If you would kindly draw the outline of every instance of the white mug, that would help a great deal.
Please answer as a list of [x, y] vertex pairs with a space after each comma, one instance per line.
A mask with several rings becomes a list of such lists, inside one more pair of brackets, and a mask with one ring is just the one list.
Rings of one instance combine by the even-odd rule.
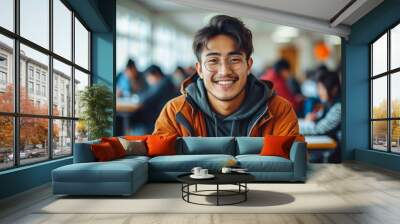
[[221, 172], [224, 173], [229, 173], [233, 170], [231, 168], [227, 167], [222, 167], [222, 168]]
[[202, 169], [202, 167], [194, 167], [194, 169], [193, 167], [191, 171], [194, 175], [198, 175], [196, 176], [201, 175], [200, 172]]
[[208, 169], [201, 169], [200, 172], [200, 176], [207, 176], [208, 174]]

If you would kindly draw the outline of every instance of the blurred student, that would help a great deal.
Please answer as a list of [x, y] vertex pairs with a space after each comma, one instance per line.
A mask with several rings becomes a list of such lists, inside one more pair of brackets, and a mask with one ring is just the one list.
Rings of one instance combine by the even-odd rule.
[[188, 76], [185, 71], [181, 66], [177, 66], [177, 67], [173, 73], [171, 79], [172, 77], [172, 81], [175, 86], [175, 87], [179, 92], [180, 88], [182, 81], [186, 79]]
[[341, 117], [341, 99], [340, 94], [341, 90], [339, 78], [337, 72], [322, 71], [319, 75], [317, 80], [317, 84], [318, 94], [323, 107], [321, 110], [310, 113], [306, 115], [305, 121], [300, 122], [300, 133], [304, 135], [328, 135], [333, 138], [337, 140], [337, 135], [340, 129]]
[[262, 80], [266, 80], [271, 81], [274, 85], [273, 87], [276, 93], [290, 102], [297, 113], [301, 112], [301, 104], [302, 98], [297, 96], [293, 93], [289, 87], [288, 82], [291, 78], [290, 69], [290, 65], [288, 61], [284, 59], [280, 59], [280, 60], [276, 62], [272, 68], [266, 71], [266, 73], [261, 76], [260, 79]]
[[129, 59], [126, 66], [124, 71], [119, 74], [118, 73], [116, 84], [116, 91], [117, 97], [128, 97], [132, 96], [132, 94], [138, 93], [145, 90], [147, 87], [147, 85], [141, 74], [138, 71], [136, 67], [135, 62], [131, 59]]
[[165, 75], [162, 71], [159, 66], [155, 65], [151, 65], [143, 73], [148, 86], [147, 90], [142, 92], [138, 94], [141, 107], [140, 114], [141, 112], [142, 122], [146, 123], [146, 130], [147, 134], [150, 134], [154, 128], [154, 124], [160, 112], [166, 103], [171, 99], [178, 96], [178, 92], [170, 78]]

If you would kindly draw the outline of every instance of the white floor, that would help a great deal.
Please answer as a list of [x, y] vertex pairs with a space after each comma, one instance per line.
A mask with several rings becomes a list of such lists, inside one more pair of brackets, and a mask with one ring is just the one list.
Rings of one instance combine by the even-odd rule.
[[[171, 224], [186, 223], [212, 224], [227, 223], [231, 224], [244, 223], [248, 224], [257, 223], [303, 223], [307, 224], [318, 223], [363, 223], [396, 224], [400, 223], [400, 174], [391, 172], [357, 163], [347, 163], [343, 164], [311, 164], [307, 183], [320, 185], [345, 200], [352, 200], [365, 205], [360, 213], [351, 214], [341, 213], [318, 214], [314, 213], [300, 214], [38, 214], [34, 212], [44, 204], [54, 201], [54, 197], [51, 193], [50, 185], [46, 185], [7, 199], [0, 202], [0, 223], [23, 223], [36, 224], [41, 223], [45, 224], [54, 223], [115, 223], [122, 224], [135, 223], [142, 224], [153, 223]], [[316, 200], [315, 203], [324, 203]]]

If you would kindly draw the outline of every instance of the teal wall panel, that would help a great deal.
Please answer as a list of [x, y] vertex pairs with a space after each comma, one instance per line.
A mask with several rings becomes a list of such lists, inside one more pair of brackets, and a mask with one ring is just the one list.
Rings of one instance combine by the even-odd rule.
[[344, 143], [342, 151], [343, 160], [355, 160], [393, 170], [399, 170], [400, 162], [399, 156], [386, 153], [376, 152], [369, 149], [369, 127], [369, 107], [370, 103], [369, 94], [369, 44], [381, 34], [393, 25], [400, 22], [400, 0], [386, 0], [356, 23], [351, 26], [351, 34], [348, 41], [344, 41], [344, 82], [343, 80], [345, 90], [344, 99], [345, 109], [343, 139], [344, 137]]

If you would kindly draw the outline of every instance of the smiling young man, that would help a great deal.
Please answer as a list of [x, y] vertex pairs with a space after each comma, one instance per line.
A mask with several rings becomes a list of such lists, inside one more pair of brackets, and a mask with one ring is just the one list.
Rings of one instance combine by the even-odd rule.
[[165, 105], [156, 122], [153, 134], [176, 134], [180, 136], [207, 136], [211, 137], [224, 136], [254, 136], [277, 135], [281, 136], [294, 135], [299, 135], [298, 121], [295, 113], [290, 103], [281, 97], [274, 94], [272, 83], [258, 80], [250, 73], [253, 62], [251, 55], [253, 53], [252, 34], [239, 19], [224, 15], [213, 16], [207, 26], [199, 30], [194, 37], [193, 49], [198, 61], [196, 65], [196, 73], [183, 82], [181, 88], [182, 95], [171, 100]]

